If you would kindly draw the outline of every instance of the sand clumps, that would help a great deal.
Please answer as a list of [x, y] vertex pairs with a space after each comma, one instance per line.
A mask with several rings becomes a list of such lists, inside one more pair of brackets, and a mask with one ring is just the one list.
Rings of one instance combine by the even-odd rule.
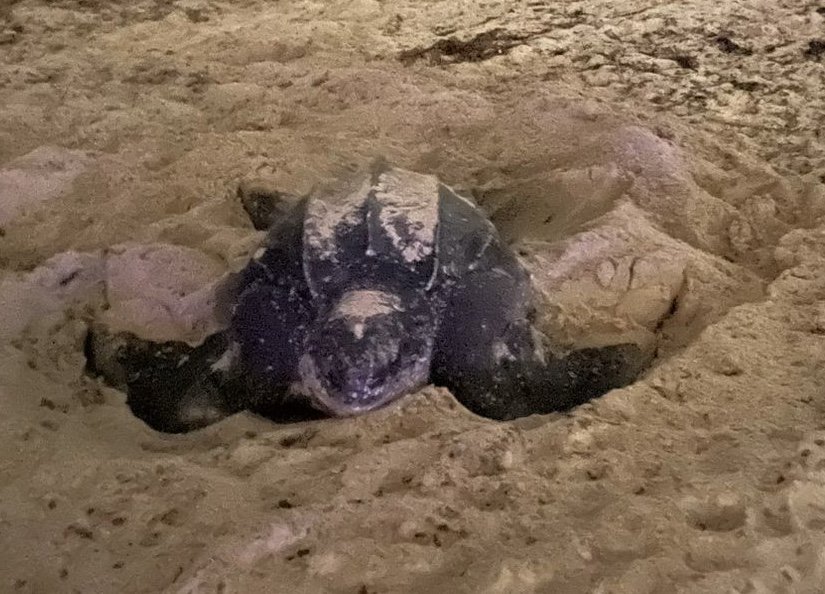
[[41, 203], [56, 199], [67, 192], [74, 180], [83, 173], [93, 158], [86, 152], [67, 150], [51, 146], [42, 146], [24, 156], [3, 165], [0, 171], [0, 225], [6, 224], [25, 212], [33, 210]]

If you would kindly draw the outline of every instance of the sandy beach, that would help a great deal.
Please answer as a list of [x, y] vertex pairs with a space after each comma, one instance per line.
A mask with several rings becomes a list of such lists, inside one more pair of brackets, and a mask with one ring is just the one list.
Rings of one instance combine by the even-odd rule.
[[[825, 589], [825, 3], [800, 1], [595, 1], [297, 0], [8, 0], [0, 6], [0, 408], [0, 593], [271, 593], [818, 594]], [[85, 373], [84, 340], [93, 321], [155, 340], [198, 341], [215, 328], [214, 291], [223, 274], [240, 269], [263, 240], [242, 212], [239, 187], [306, 194], [379, 158], [438, 178], [478, 201], [530, 270], [540, 299], [538, 327], [569, 346], [586, 347], [633, 341], [656, 353], [654, 364], [634, 383], [570, 411], [498, 422], [472, 415], [445, 390], [431, 387], [365, 417], [278, 424], [245, 412], [188, 435], [156, 433], [131, 414], [124, 394]]]

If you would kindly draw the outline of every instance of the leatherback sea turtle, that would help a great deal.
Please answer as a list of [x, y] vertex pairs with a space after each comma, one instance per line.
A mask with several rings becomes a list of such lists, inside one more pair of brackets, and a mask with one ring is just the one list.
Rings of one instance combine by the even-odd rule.
[[178, 342], [152, 343], [132, 337], [114, 344], [91, 336], [90, 366], [127, 390], [131, 409], [156, 429], [185, 432], [245, 408], [277, 417], [299, 401], [326, 415], [347, 416], [371, 411], [427, 384], [446, 386], [470, 410], [491, 418], [504, 419], [568, 408], [633, 380], [640, 367], [639, 349], [631, 344], [577, 350], [562, 356], [555, 355], [550, 340], [533, 327], [530, 277], [480, 208], [433, 177], [383, 165], [334, 192], [303, 198], [279, 220], [273, 221], [271, 195], [244, 204], [256, 228], [269, 228], [266, 243], [229, 284], [229, 326], [194, 348]]

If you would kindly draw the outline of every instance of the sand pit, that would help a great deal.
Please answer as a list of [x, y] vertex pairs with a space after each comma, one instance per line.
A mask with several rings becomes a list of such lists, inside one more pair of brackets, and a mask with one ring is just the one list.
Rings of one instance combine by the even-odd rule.
[[[813, 4], [596, 2], [550, 3], [394, 2], [109, 2], [20, 0], [0, 8], [0, 400], [2, 407], [0, 482], [0, 592], [286, 592], [819, 593], [825, 588], [825, 197], [823, 9]], [[262, 187], [300, 195], [331, 183], [377, 157], [438, 177], [480, 202], [529, 267], [541, 295], [541, 327], [573, 345], [600, 345], [630, 339], [654, 349], [658, 358], [640, 380], [566, 414], [537, 415], [502, 424], [470, 415], [447, 391], [431, 388], [366, 417], [279, 425], [245, 413], [189, 435], [155, 433], [130, 414], [123, 394], [85, 375], [83, 346], [90, 321], [101, 318], [159, 340], [175, 337], [193, 341], [211, 329], [215, 279], [242, 266], [262, 238], [244, 216], [237, 188]]]

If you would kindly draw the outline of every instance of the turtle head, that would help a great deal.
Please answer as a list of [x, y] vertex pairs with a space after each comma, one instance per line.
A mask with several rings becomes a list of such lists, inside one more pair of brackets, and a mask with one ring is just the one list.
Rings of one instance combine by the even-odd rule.
[[404, 306], [401, 299], [392, 293], [376, 290], [356, 290], [345, 293], [315, 326], [308, 336], [305, 351], [299, 363], [300, 388], [310, 399], [314, 406], [334, 416], [352, 416], [378, 408], [426, 384], [429, 378], [430, 362], [434, 330], [432, 318], [427, 312]]

